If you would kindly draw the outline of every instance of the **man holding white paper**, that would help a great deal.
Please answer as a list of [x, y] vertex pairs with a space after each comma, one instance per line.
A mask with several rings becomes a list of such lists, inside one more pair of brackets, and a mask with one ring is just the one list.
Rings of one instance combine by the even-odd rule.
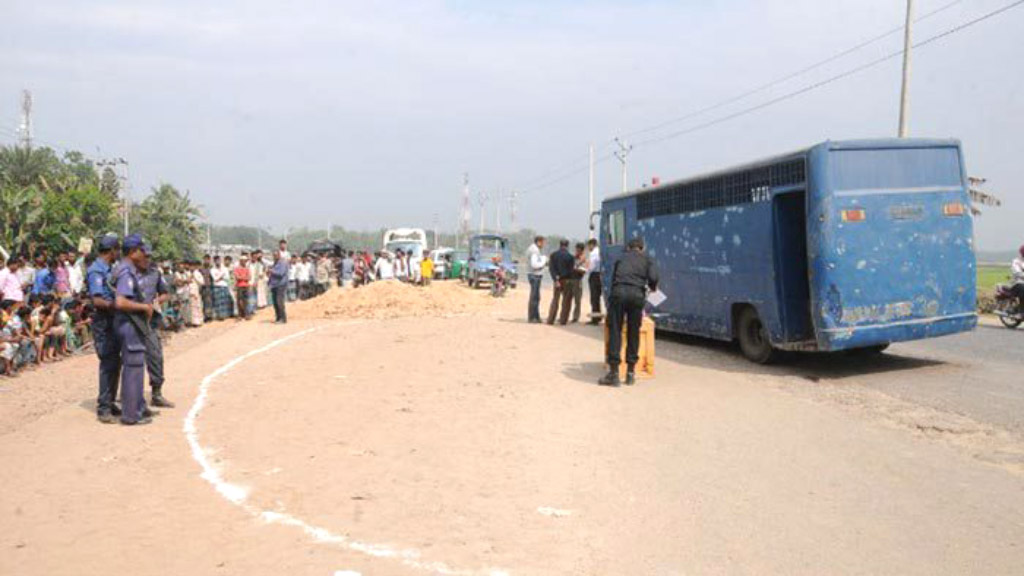
[[622, 335], [623, 324], [625, 323], [627, 335], [626, 352], [627, 373], [625, 384], [632, 385], [635, 381], [635, 366], [639, 358], [639, 338], [644, 306], [648, 288], [652, 293], [652, 300], [664, 301], [664, 295], [657, 291], [659, 276], [656, 264], [645, 252], [645, 246], [642, 238], [633, 238], [627, 245], [626, 250], [613, 266], [608, 312], [609, 341], [606, 352], [606, 362], [611, 370], [599, 380], [599, 384], [616, 387], [620, 385], [619, 368], [621, 363]]

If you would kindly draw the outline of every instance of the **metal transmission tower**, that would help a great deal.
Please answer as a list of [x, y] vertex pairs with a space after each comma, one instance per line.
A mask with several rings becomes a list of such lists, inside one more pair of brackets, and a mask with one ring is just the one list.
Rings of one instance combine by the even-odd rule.
[[482, 234], [484, 230], [485, 224], [486, 211], [485, 209], [488, 196], [485, 192], [482, 191], [478, 193], [478, 202], [480, 209], [480, 218], [479, 231], [478, 233]]
[[98, 160], [95, 164], [101, 175], [105, 167], [111, 168], [119, 183], [119, 190], [121, 198], [121, 210], [123, 217], [124, 236], [129, 234], [130, 223], [131, 203], [129, 167], [128, 162], [122, 158], [116, 158], [107, 160]]
[[517, 229], [518, 198], [518, 192], [514, 191], [509, 194], [510, 232], [514, 233]]
[[460, 209], [458, 228], [455, 248], [461, 247], [461, 241], [468, 240], [471, 221], [471, 200], [468, 173], [464, 173], [464, 183]]
[[621, 164], [622, 168], [622, 192], [628, 192], [627, 175], [627, 157], [634, 147], [625, 143], [620, 138], [616, 137], [614, 141], [618, 146], [620, 148], [614, 154]]
[[503, 191], [499, 188], [497, 192], [497, 197], [495, 203], [495, 219], [495, 229], [498, 234], [501, 234], [503, 230], [502, 225], [502, 215], [501, 213], [503, 201]]
[[26, 149], [31, 149], [33, 136], [32, 115], [33, 100], [31, 92], [27, 89], [22, 92], [21, 117], [21, 123], [19, 127], [19, 136], [21, 145]]

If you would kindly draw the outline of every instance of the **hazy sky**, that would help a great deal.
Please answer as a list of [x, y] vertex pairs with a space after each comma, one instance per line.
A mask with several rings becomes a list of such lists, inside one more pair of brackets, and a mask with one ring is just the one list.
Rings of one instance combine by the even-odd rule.
[[[36, 136], [41, 142], [129, 159], [136, 191], [164, 180], [191, 191], [216, 224], [267, 224], [279, 232], [289, 226], [338, 224], [359, 229], [406, 225], [429, 226], [436, 212], [444, 228], [455, 227], [463, 172], [469, 172], [474, 194], [474, 227], [478, 220], [476, 191], [526, 189], [551, 169], [585, 167], [588, 142], [596, 143], [602, 156], [610, 139], [727, 99], [901, 25], [905, 3], [899, 0], [827, 0], [570, 2], [564, 1], [270, 2], [263, 0], [229, 2], [117, 0], [110, 2], [0, 0], [0, 142], [13, 142], [21, 88], [34, 92]], [[998, 249], [1024, 244], [1024, 10], [1022, 6], [915, 52], [910, 123], [912, 135], [962, 138], [971, 174], [984, 175], [1005, 204], [977, 221], [980, 247]], [[636, 147], [629, 159], [632, 187], [655, 175], [672, 179], [828, 140], [895, 135], [901, 64], [896, 60], [749, 115], [657, 144]], [[561, 182], [520, 196], [519, 224], [551, 232], [585, 233], [587, 205], [586, 170]], [[853, 54], [737, 103], [632, 139], [676, 132], [780, 96], [897, 50], [902, 38], [897, 34]], [[916, 26], [920, 40], [1012, 1], [965, 0]], [[620, 188], [618, 163], [610, 159], [597, 168], [598, 198]], [[917, 0], [919, 15], [943, 6], [951, 0]]]

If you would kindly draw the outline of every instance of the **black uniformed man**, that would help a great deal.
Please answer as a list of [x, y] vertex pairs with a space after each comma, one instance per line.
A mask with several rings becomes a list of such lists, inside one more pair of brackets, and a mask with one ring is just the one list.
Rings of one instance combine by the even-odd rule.
[[610, 369], [607, 375], [600, 379], [599, 384], [618, 387], [620, 383], [619, 372], [622, 344], [621, 340], [623, 323], [625, 319], [627, 336], [626, 355], [627, 368], [626, 385], [632, 385], [635, 381], [635, 366], [639, 358], [639, 336], [647, 290], [656, 290], [659, 280], [658, 270], [654, 262], [644, 251], [644, 242], [641, 237], [630, 240], [624, 253], [615, 263], [610, 281], [611, 286], [608, 315], [609, 340], [606, 352], [606, 362]]

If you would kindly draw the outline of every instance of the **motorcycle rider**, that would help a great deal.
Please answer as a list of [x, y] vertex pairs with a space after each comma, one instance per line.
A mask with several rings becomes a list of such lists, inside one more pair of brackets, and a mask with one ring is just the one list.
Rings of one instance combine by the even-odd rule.
[[1024, 244], [1019, 248], [1019, 255], [1011, 262], [1011, 292], [1018, 300], [1018, 310], [1024, 311]]

